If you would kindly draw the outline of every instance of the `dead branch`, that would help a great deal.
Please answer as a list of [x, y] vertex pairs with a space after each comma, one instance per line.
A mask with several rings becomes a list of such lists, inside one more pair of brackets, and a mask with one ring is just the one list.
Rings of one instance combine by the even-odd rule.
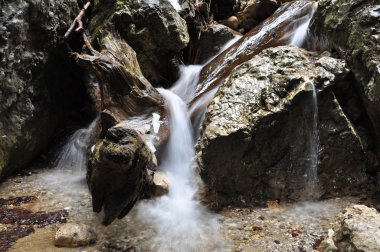
[[78, 32], [83, 31], [83, 23], [82, 19], [83, 17], [86, 13], [91, 5], [91, 1], [88, 1], [81, 10], [78, 15], [74, 20], [71, 25], [67, 31], [64, 36], [64, 38], [66, 41], [74, 30], [75, 28], [75, 32]]

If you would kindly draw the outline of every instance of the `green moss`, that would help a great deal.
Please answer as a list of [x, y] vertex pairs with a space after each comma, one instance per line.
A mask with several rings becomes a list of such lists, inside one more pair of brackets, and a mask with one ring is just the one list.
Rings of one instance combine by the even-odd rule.
[[114, 14], [114, 10], [110, 9], [112, 10], [102, 11], [101, 11], [94, 15], [91, 21], [91, 26], [90, 31], [92, 35], [93, 38], [97, 36], [99, 32], [103, 28], [108, 24], [109, 24], [112, 19]]
[[129, 14], [129, 10], [131, 5], [130, 1], [126, 0], [118, 0], [114, 3], [104, 3], [98, 0], [99, 1], [95, 1], [93, 15], [92, 20], [91, 18], [90, 31], [91, 33], [93, 38], [97, 36], [100, 30], [101, 30], [110, 23], [113, 19], [115, 14], [122, 15], [123, 13], [128, 14]]
[[93, 156], [93, 160], [95, 160], [92, 162], [96, 163], [100, 161], [100, 149], [102, 148], [103, 144], [103, 142], [96, 144]]

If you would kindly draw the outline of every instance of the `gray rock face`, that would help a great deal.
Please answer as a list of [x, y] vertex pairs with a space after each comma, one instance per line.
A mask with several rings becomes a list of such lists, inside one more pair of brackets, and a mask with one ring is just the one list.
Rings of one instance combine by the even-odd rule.
[[356, 78], [364, 103], [366, 109], [372, 123], [378, 144], [380, 141], [380, 102], [379, 98], [380, 94], [380, 47], [379, 49], [380, 37], [379, 31], [380, 23], [380, 6], [378, 1], [370, 0], [343, 0], [339, 1], [325, 0], [321, 0], [312, 22], [311, 28], [316, 37], [320, 39], [323, 45], [337, 52], [342, 58], [346, 59]]
[[78, 12], [76, 0], [65, 1], [61, 0], [55, 1], [25, 1], [18, 0], [14, 1], [2, 1], [0, 9], [0, 108], [0, 176], [13, 172], [21, 168], [33, 159], [46, 145], [59, 122], [75, 104], [80, 104], [82, 88], [74, 78], [78, 79], [79, 71], [77, 67], [70, 65], [64, 53], [64, 48], [60, 43], [62, 36]]
[[346, 208], [337, 218], [336, 228], [334, 228], [335, 234], [333, 238], [335, 243], [340, 251], [367, 252], [371, 252], [380, 251], [380, 214], [375, 209], [362, 205], [356, 205]]
[[108, 1], [100, 0], [96, 3], [94, 16], [91, 23], [93, 34], [109, 23], [113, 23], [116, 29], [120, 34], [135, 50], [144, 75], [151, 83], [155, 84], [168, 85], [168, 80], [173, 79], [173, 66], [171, 60], [177, 56], [181, 49], [185, 48], [189, 41], [189, 36], [185, 20], [181, 18], [169, 1], [165, 0], [151, 1], [124, 0], [111, 3]]
[[60, 227], [56, 233], [54, 241], [55, 246], [60, 247], [67, 247], [72, 248], [76, 247], [85, 246], [96, 242], [97, 235], [93, 229], [85, 224], [67, 223]]
[[[258, 199], [279, 199], [284, 197], [299, 199], [305, 196], [307, 190], [314, 190], [314, 198], [324, 194], [335, 195], [354, 193], [356, 187], [358, 191], [366, 180], [366, 160], [360, 138], [341, 106], [335, 95], [334, 86], [339, 84], [340, 88], [351, 85], [345, 78], [348, 73], [345, 62], [324, 56], [315, 63], [305, 50], [284, 46], [265, 50], [251, 60], [237, 67], [225, 81], [208, 107], [201, 130], [201, 136], [197, 145], [197, 157], [203, 179], [211, 190], [217, 193], [220, 203], [234, 201], [240, 196], [246, 201], [251, 202]], [[313, 145], [311, 138], [313, 126], [312, 94], [314, 84], [318, 95], [318, 130], [319, 142], [318, 169], [319, 189], [310, 187], [307, 176], [310, 171], [312, 155], [310, 149]]]

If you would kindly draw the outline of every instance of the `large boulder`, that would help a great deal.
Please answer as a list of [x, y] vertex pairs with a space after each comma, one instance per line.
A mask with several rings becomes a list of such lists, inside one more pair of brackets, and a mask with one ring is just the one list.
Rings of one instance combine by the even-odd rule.
[[95, 2], [93, 17], [90, 25], [91, 30], [94, 35], [107, 24], [113, 24], [116, 30], [133, 48], [136, 52], [139, 63], [143, 66], [142, 70], [145, 77], [153, 84], [166, 86], [174, 81], [176, 76], [173, 70], [176, 66], [174, 59], [178, 58], [181, 50], [186, 47], [189, 42], [189, 36], [186, 23], [180, 16], [168, 0], [150, 1], [146, 0], [142, 1], [132, 0], [113, 1], [99, 0]]
[[355, 205], [345, 209], [342, 213], [338, 215], [335, 225], [333, 239], [339, 250], [337, 251], [370, 252], [380, 251], [380, 215], [377, 210], [363, 205]]
[[[378, 1], [370, 0], [342, 0], [338, 1], [328, 0], [321, 0], [311, 23], [311, 29], [317, 40], [321, 41], [318, 46], [327, 47], [332, 51], [336, 52], [341, 58], [346, 59], [357, 81], [357, 85], [374, 130], [373, 131], [378, 146], [380, 142], [380, 47], [379, 49], [380, 37], [379, 29], [380, 25], [380, 7]], [[380, 153], [379, 148], [376, 153]]]
[[[361, 140], [354, 126], [346, 115], [337, 97], [335, 89], [343, 90], [348, 89], [351, 84], [348, 80], [349, 74], [345, 62], [325, 56], [316, 61], [305, 51], [295, 47], [285, 46], [265, 50], [249, 61], [237, 67], [224, 82], [208, 107], [201, 129], [201, 135], [197, 145], [197, 157], [202, 177], [209, 189], [219, 197], [219, 203], [226, 203], [240, 199], [250, 202], [260, 199], [276, 199], [287, 198], [294, 199], [317, 198], [323, 195], [344, 195], [360, 191], [367, 181], [366, 168], [366, 158]], [[313, 92], [318, 97], [317, 108], [313, 97]]]
[[42, 0], [30, 1], [16, 0], [14, 1], [1, 1], [0, 16], [0, 109], [0, 176], [9, 174], [25, 166], [45, 148], [58, 126], [62, 128], [67, 121], [70, 114], [74, 109], [84, 107], [86, 94], [84, 86], [81, 81], [79, 68], [75, 66], [75, 62], [69, 61], [62, 39], [63, 35], [79, 11], [76, 0]]

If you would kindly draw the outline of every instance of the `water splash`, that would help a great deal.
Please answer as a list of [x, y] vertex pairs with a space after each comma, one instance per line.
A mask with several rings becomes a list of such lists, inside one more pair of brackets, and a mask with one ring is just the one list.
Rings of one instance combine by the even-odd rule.
[[152, 224], [156, 232], [153, 244], [155, 251], [188, 251], [203, 250], [207, 247], [207, 251], [215, 250], [213, 246], [220, 246], [221, 242], [217, 243], [219, 225], [216, 216], [209, 213], [205, 207], [200, 204], [196, 199], [196, 194], [201, 181], [196, 171], [193, 159], [195, 153], [192, 132], [192, 128], [186, 104], [182, 101], [180, 97], [168, 90], [163, 89], [159, 89], [159, 91], [165, 99], [170, 113], [170, 135], [165, 156], [159, 168], [167, 174], [169, 185], [169, 193], [153, 201], [146, 201], [139, 205], [139, 219], [148, 224]]
[[89, 126], [78, 130], [71, 135], [54, 162], [54, 168], [45, 172], [41, 177], [45, 186], [49, 188], [50, 191], [55, 192], [59, 191], [62, 194], [73, 196], [84, 190], [87, 190], [87, 186], [85, 182], [88, 158], [87, 152], [90, 144], [94, 136], [95, 129], [98, 121], [97, 117]]

